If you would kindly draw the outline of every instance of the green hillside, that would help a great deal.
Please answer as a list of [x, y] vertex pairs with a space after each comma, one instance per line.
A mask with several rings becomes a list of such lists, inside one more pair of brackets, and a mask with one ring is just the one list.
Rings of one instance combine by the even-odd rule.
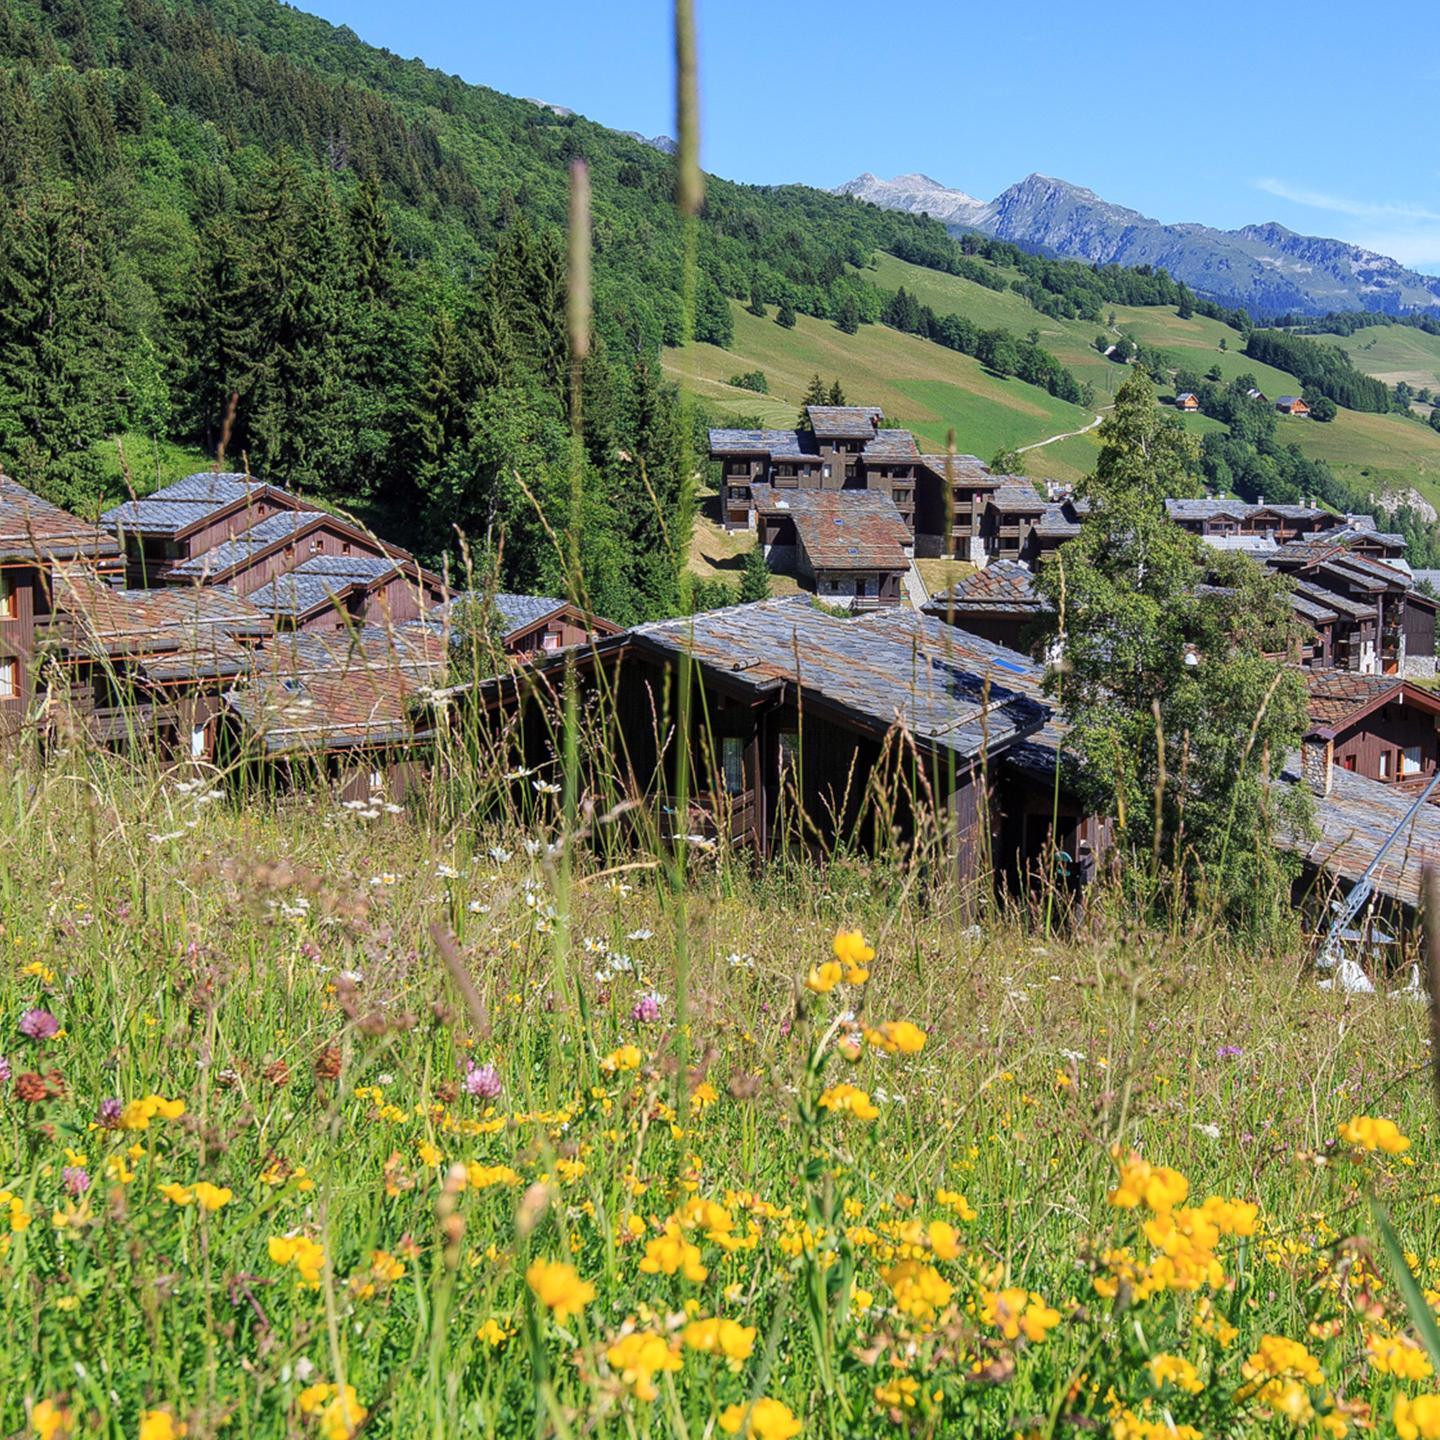
[[[936, 447], [943, 447], [948, 429], [954, 426], [958, 449], [987, 458], [1003, 447], [1026, 445], [1091, 423], [1095, 414], [1059, 400], [1017, 379], [998, 379], [973, 359], [882, 325], [865, 325], [852, 337], [829, 322], [801, 316], [793, 330], [753, 315], [733, 301], [734, 340], [728, 349], [700, 343], [663, 352], [666, 371], [716, 409], [760, 417], [767, 425], [790, 426], [812, 375], [839, 381], [850, 401], [882, 405], [886, 413]], [[757, 369], [765, 373], [771, 393], [764, 397], [728, 384], [730, 376]], [[1035, 471], [1070, 479], [1080, 473], [1062, 461], [1052, 470]]]
[[1402, 382], [1414, 389], [1440, 389], [1440, 337], [1407, 325], [1376, 325], [1362, 329], [1351, 335], [1316, 334], [1312, 338], [1344, 350], [1356, 368], [1391, 385]]
[[[1440, 434], [1406, 417], [1341, 410], [1332, 423], [1282, 420], [1277, 439], [1297, 445], [1306, 457], [1325, 461], [1336, 475], [1363, 496], [1415, 489], [1440, 507]], [[1057, 319], [1044, 315], [1013, 290], [993, 291], [980, 284], [880, 254], [869, 276], [884, 289], [904, 288], [938, 313], [961, 313], [979, 326], [1003, 328], [1018, 334], [1038, 329], [1041, 343], [1095, 391], [1101, 406], [1129, 372], [1100, 355], [1093, 345], [1099, 327], [1087, 321]], [[1203, 373], [1217, 366], [1225, 382], [1248, 372], [1271, 398], [1303, 389], [1294, 375], [1245, 357], [1242, 337], [1221, 322], [1199, 315], [1182, 320], [1173, 306], [1113, 306], [1117, 330], [1145, 348], [1164, 351], [1177, 366]], [[1415, 387], [1440, 388], [1440, 337], [1402, 326], [1376, 326], [1352, 336], [1316, 336], [1348, 350], [1356, 367], [1391, 383], [1401, 378]], [[1092, 433], [1027, 453], [1027, 469], [1036, 476], [1070, 478], [1091, 468], [1099, 445]], [[1186, 426], [1199, 435], [1219, 428], [1215, 422], [1188, 416]]]

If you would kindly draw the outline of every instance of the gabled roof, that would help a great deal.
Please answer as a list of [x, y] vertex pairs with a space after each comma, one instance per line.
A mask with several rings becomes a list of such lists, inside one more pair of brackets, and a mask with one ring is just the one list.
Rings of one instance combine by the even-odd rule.
[[1340, 615], [1346, 616], [1354, 620], [1375, 620], [1376, 608], [1374, 601], [1362, 602], [1302, 580], [1296, 580], [1293, 592]]
[[287, 508], [304, 508], [298, 498], [283, 490], [239, 472], [202, 472], [184, 478], [160, 489], [141, 499], [127, 501], [103, 513], [102, 522], [109, 530], [158, 535], [179, 535], [215, 515], [259, 501], [262, 497]]
[[636, 627], [614, 639], [664, 656], [688, 653], [700, 667], [728, 686], [757, 694], [793, 686], [804, 704], [876, 736], [902, 724], [921, 747], [972, 759], [988, 748], [991, 754], [1041, 729], [1051, 712], [1035, 695], [1035, 667], [1024, 657], [980, 642], [934, 619], [899, 609], [882, 615], [843, 620], [817, 609], [807, 597], [785, 597]]
[[[1365, 778], [1336, 765], [1332, 767], [1332, 794], [1312, 799], [1317, 835], [1288, 831], [1282, 826], [1276, 826], [1275, 844], [1348, 883], [1356, 882], [1375, 858], [1383, 844], [1400, 825], [1416, 797], [1402, 787]], [[1418, 905], [1424, 867], [1440, 863], [1440, 808], [1424, 804], [1392, 846], [1372, 878], [1377, 891], [1411, 907]], [[1300, 755], [1288, 758], [1278, 781], [1284, 785], [1303, 785]]]
[[883, 413], [881, 407], [865, 406], [830, 406], [810, 405], [805, 408], [814, 433], [825, 438], [868, 439], [874, 436]]
[[292, 570], [279, 575], [250, 594], [249, 601], [260, 609], [276, 615], [304, 616], [325, 605], [340, 599], [356, 587], [367, 588], [403, 568], [405, 562], [392, 557], [319, 555], [308, 559]]
[[1081, 527], [1080, 512], [1068, 502], [1047, 504], [1035, 528], [1035, 533], [1038, 537], [1062, 541], [1078, 537]]
[[710, 453], [716, 455], [767, 456], [773, 458], [778, 456], [797, 457], [806, 454], [819, 455], [811, 432], [792, 430], [773, 430], [713, 429], [708, 432]]
[[172, 576], [197, 577], [221, 577], [268, 547], [288, 540], [304, 527], [330, 517], [323, 512], [301, 509], [281, 511], [269, 516], [208, 550], [169, 567], [167, 574]]
[[41, 561], [107, 557], [119, 554], [116, 542], [96, 524], [88, 523], [40, 497], [6, 476], [0, 473], [0, 561]]
[[918, 456], [919, 462], [943, 481], [949, 475], [955, 487], [976, 488], [996, 488], [1001, 482], [1001, 477], [994, 476], [987, 466], [976, 456], [970, 454], [924, 453]]
[[909, 430], [893, 429], [884, 429], [876, 431], [874, 437], [865, 445], [863, 453], [867, 461], [909, 461], [913, 463], [919, 461], [919, 452], [913, 435]]
[[756, 510], [769, 514], [786, 514], [793, 519], [799, 541], [812, 567], [817, 570], [906, 570], [911, 562], [905, 551], [910, 542], [910, 534], [894, 502], [883, 492], [866, 490], [778, 490], [766, 485], [756, 485], [751, 493]]
[[1006, 476], [988, 500], [1000, 512], [1010, 513], [1043, 512], [1049, 503], [1041, 497], [1029, 483]]
[[[514, 635], [529, 629], [557, 613], [569, 608], [569, 602], [563, 598], [498, 592], [488, 597], [505, 628], [503, 638], [507, 640]], [[443, 625], [453, 618], [455, 610], [471, 604], [483, 603], [486, 598], [482, 591], [467, 591], [454, 594], [449, 600], [438, 603], [428, 613], [427, 622]]]
[[71, 659], [125, 659], [153, 681], [179, 681], [240, 674], [247, 668], [251, 649], [240, 641], [270, 635], [271, 621], [247, 601], [222, 587], [174, 587], [134, 590], [113, 588], [75, 566], [56, 573], [53, 635], [60, 643], [62, 656]]
[[1440, 696], [1395, 675], [1365, 675], [1344, 671], [1321, 669], [1305, 671], [1308, 693], [1308, 714], [1313, 730], [1323, 736], [1331, 736], [1361, 721], [1376, 710], [1386, 705], [1397, 703], [1413, 706], [1423, 713], [1440, 716]]
[[419, 693], [441, 682], [447, 660], [444, 640], [424, 626], [397, 626], [394, 630], [365, 626], [354, 636], [304, 634], [280, 637], [259, 652], [250, 679], [224, 696], [228, 708], [269, 754], [322, 751], [402, 744], [430, 738], [430, 731], [417, 731], [411, 719], [411, 702]]
[[959, 581], [948, 589], [933, 595], [924, 608], [926, 613], [944, 618], [949, 614], [1035, 614], [1046, 608], [1046, 601], [1034, 588], [1034, 574], [1027, 566], [1000, 558]]

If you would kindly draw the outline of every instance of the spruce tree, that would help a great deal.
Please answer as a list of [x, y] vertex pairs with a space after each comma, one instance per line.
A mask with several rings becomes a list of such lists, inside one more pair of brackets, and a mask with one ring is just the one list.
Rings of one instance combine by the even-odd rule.
[[790, 298], [786, 296], [780, 302], [775, 319], [777, 324], [784, 328], [791, 329], [795, 328], [797, 321], [795, 308]]
[[749, 603], [769, 598], [771, 588], [770, 573], [762, 547], [758, 543], [746, 555], [739, 590], [739, 603]]

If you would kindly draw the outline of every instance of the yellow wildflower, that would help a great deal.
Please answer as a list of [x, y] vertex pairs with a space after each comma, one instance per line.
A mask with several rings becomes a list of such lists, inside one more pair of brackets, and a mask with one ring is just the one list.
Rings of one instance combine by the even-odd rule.
[[1393, 1422], [1400, 1440], [1440, 1440], [1440, 1394], [1429, 1393], [1410, 1397], [1402, 1395], [1396, 1397], [1393, 1410]]
[[1397, 1378], [1417, 1381], [1427, 1379], [1434, 1373], [1432, 1365], [1422, 1349], [1407, 1337], [1372, 1334], [1367, 1337], [1367, 1349], [1370, 1366], [1376, 1373], [1393, 1375]]
[[687, 1347], [702, 1353], [724, 1355], [732, 1371], [738, 1372], [752, 1353], [757, 1331], [756, 1327], [744, 1326], [729, 1318], [710, 1317], [693, 1321], [684, 1328], [683, 1339]]
[[74, 1432], [75, 1418], [73, 1412], [62, 1403], [47, 1398], [39, 1401], [33, 1406], [30, 1417], [30, 1424], [38, 1440], [66, 1440]]
[[580, 1314], [589, 1303], [595, 1299], [596, 1291], [592, 1283], [582, 1280], [573, 1266], [569, 1263], [537, 1259], [526, 1269], [527, 1284], [540, 1303], [550, 1310], [560, 1322]]
[[750, 1406], [733, 1404], [725, 1408], [719, 1416], [720, 1429], [728, 1434], [739, 1435], [748, 1415], [749, 1426], [748, 1433], [755, 1440], [791, 1440], [802, 1432], [803, 1424], [783, 1402], [767, 1397], [761, 1397]]
[[654, 1376], [661, 1371], [679, 1371], [682, 1367], [682, 1359], [657, 1333], [636, 1331], [625, 1335], [606, 1350], [606, 1360], [634, 1396], [641, 1401], [654, 1401], [659, 1395], [654, 1383]]
[[233, 1198], [233, 1191], [227, 1187], [216, 1186], [206, 1181], [197, 1181], [193, 1187], [194, 1198], [204, 1210], [213, 1212], [225, 1207]]
[[887, 1053], [917, 1054], [923, 1049], [927, 1038], [924, 1031], [908, 1020], [882, 1022], [878, 1027], [865, 1029], [866, 1038], [871, 1045]]
[[875, 956], [875, 949], [866, 942], [862, 932], [857, 929], [837, 931], [832, 946], [835, 957], [846, 967], [845, 980], [849, 985], [863, 985], [869, 978], [868, 966]]
[[1061, 1322], [1059, 1312], [1047, 1305], [1039, 1295], [1017, 1287], [1010, 1287], [1000, 1291], [982, 1290], [980, 1318], [983, 1323], [997, 1327], [1007, 1340], [1016, 1341], [1022, 1333], [1032, 1343], [1039, 1343]]
[[666, 1222], [664, 1233], [646, 1242], [645, 1256], [638, 1267], [642, 1273], [674, 1275], [679, 1270], [687, 1280], [697, 1284], [704, 1281], [709, 1272], [702, 1263], [700, 1249], [686, 1238], [678, 1221], [672, 1218]]
[[865, 1091], [851, 1084], [841, 1083], [824, 1091], [817, 1102], [821, 1108], [838, 1113], [847, 1113], [860, 1120], [868, 1121], [877, 1118], [880, 1112]]
[[1193, 1364], [1183, 1357], [1163, 1353], [1152, 1357], [1148, 1366], [1153, 1382], [1159, 1390], [1168, 1384], [1188, 1394], [1199, 1394], [1204, 1387]]
[[1400, 1155], [1410, 1148], [1410, 1141], [1399, 1130], [1392, 1120], [1381, 1118], [1374, 1118], [1362, 1115], [1353, 1117], [1339, 1128], [1339, 1138], [1352, 1147], [1369, 1152], [1379, 1150], [1388, 1155]]
[[631, 1044], [624, 1044], [611, 1052], [601, 1060], [601, 1069], [609, 1073], [638, 1069], [642, 1061], [642, 1053], [638, 1046]]
[[805, 982], [806, 988], [817, 994], [829, 994], [842, 979], [844, 972], [840, 963], [836, 961], [828, 961], [816, 966], [812, 966]]
[[187, 1206], [194, 1202], [195, 1196], [192, 1189], [180, 1183], [171, 1182], [157, 1187], [161, 1196], [176, 1206]]
[[187, 1427], [183, 1422], [177, 1423], [169, 1412], [164, 1410], [142, 1410], [140, 1414], [139, 1433], [138, 1440], [178, 1440], [187, 1433]]

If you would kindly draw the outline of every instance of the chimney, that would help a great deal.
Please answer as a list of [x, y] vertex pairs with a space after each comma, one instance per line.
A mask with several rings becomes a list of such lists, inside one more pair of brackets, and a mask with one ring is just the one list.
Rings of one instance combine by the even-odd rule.
[[1311, 792], [1322, 799], [1331, 793], [1333, 780], [1333, 739], [1312, 731], [1302, 739], [1302, 779]]
[[1262, 492], [1258, 497], [1258, 505], [1263, 507], [1265, 503], [1265, 498]]

